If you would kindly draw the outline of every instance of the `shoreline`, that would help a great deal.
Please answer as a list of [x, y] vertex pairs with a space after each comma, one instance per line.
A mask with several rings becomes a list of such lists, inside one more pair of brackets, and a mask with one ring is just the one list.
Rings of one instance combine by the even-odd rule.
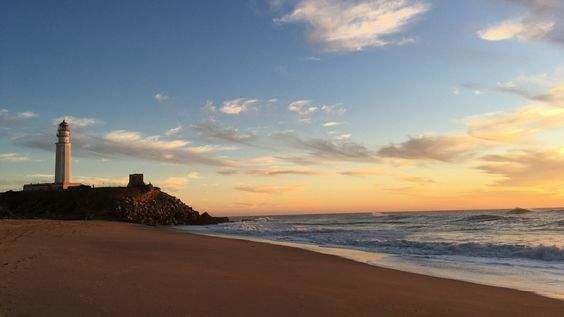
[[[471, 283], [487, 286], [498, 287], [521, 291], [530, 292], [545, 297], [564, 301], [564, 294], [556, 294], [545, 292], [545, 293], [529, 289], [493, 283], [488, 283], [484, 280], [472, 279], [449, 275], [444, 272], [438, 272], [434, 270], [421, 271], [417, 266], [403, 263], [400, 260], [396, 262], [392, 261], [386, 261], [387, 258], [394, 258], [394, 256], [382, 253], [371, 252], [348, 248], [332, 247], [327, 247], [314, 244], [280, 241], [257, 238], [241, 235], [216, 234], [185, 230], [178, 228], [174, 229], [181, 232], [221, 238], [248, 241], [295, 248], [342, 258], [375, 267], [396, 270], [402, 272], [424, 275], [431, 277], [440, 278]], [[397, 264], [401, 265], [398, 269]]]
[[436, 316], [440, 315], [473, 316], [560, 316], [564, 310], [564, 301], [541, 296], [533, 293], [411, 273], [369, 265], [342, 258], [287, 246], [207, 236], [183, 232], [171, 227], [150, 227], [118, 222], [92, 221], [17, 220], [0, 220], [0, 315], [127, 315], [256, 316], [322, 316], [395, 315]]

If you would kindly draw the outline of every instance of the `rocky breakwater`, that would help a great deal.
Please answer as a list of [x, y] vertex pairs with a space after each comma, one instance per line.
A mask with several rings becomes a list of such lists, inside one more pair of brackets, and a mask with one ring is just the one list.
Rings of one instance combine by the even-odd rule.
[[226, 217], [213, 217], [207, 213], [201, 214], [184, 203], [179, 199], [160, 190], [160, 188], [148, 185], [140, 187], [106, 187], [98, 188], [82, 187], [59, 191], [40, 191], [28, 192], [24, 191], [0, 193], [0, 218], [36, 218], [59, 219], [92, 219], [115, 220], [151, 225], [182, 225], [186, 224], [199, 225], [213, 224], [230, 221]]

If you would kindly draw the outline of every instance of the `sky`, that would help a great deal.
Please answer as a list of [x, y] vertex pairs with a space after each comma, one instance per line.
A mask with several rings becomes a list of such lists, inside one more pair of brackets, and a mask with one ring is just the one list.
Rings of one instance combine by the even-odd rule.
[[467, 209], [564, 206], [564, 2], [557, 0], [372, 0], [108, 1], [29, 1], [6, 2], [0, 13], [0, 191], [21, 189], [24, 183], [53, 181], [56, 126], [63, 118], [71, 124], [73, 148], [73, 181], [98, 186], [124, 186], [130, 173], [143, 173], [147, 181], [178, 197], [196, 209], [220, 215], [230, 215]]

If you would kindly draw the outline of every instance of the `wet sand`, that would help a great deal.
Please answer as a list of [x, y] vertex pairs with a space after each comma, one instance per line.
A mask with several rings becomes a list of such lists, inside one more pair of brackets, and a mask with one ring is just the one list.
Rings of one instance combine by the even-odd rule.
[[262, 243], [188, 234], [165, 228], [140, 226], [126, 223], [90, 221], [0, 220], [0, 316], [39, 315], [130, 315], [237, 316], [534, 316], [564, 316], [564, 301], [542, 297], [533, 293], [427, 276], [375, 267], [329, 255], [319, 254], [305, 250]]

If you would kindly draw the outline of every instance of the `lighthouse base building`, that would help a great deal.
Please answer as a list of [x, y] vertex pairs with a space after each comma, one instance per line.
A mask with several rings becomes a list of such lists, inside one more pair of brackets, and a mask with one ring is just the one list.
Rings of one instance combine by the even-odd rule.
[[62, 190], [83, 185], [79, 183], [71, 183], [71, 165], [72, 161], [71, 154], [71, 136], [69, 124], [64, 120], [59, 124], [57, 133], [58, 141], [56, 144], [55, 177], [55, 183], [27, 184], [23, 186], [23, 191], [53, 190]]

